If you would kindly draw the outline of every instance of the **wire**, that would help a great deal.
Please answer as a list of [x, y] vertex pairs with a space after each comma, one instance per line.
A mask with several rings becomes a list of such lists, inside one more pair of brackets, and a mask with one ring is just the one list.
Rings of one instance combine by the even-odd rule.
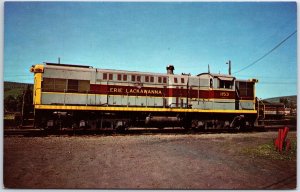
[[244, 70], [250, 67], [258, 62], [267, 56], [279, 47], [286, 41], [296, 33], [297, 33], [297, 30], [295, 30], [295, 31], [283, 40], [273, 48], [261, 57], [250, 64], [243, 68], [238, 71], [237, 71], [232, 74], [235, 74]]

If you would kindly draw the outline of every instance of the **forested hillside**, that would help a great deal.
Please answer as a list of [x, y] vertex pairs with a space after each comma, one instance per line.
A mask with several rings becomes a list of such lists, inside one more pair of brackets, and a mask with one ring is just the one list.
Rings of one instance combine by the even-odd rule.
[[7, 112], [20, 112], [22, 108], [23, 97], [23, 93], [28, 89], [32, 92], [33, 86], [34, 85], [30, 84], [14, 82], [4, 82], [4, 111]]

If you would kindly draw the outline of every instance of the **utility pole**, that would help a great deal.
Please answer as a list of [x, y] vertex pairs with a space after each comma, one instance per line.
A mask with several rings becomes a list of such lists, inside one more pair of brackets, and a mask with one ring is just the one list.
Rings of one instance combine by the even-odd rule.
[[229, 66], [228, 71], [229, 71], [229, 75], [231, 75], [231, 60], [229, 60], [226, 64], [230, 65]]

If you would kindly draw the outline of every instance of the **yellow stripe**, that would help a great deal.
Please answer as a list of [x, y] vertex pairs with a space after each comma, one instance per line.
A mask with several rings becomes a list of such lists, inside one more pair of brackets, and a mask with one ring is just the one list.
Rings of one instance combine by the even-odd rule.
[[34, 78], [34, 90], [33, 94], [34, 92], [33, 100], [35, 105], [41, 104], [41, 85], [42, 73], [35, 73]]
[[169, 108], [165, 108], [137, 107], [113, 107], [85, 106], [74, 106], [54, 105], [35, 105], [35, 109], [54, 110], [82, 110], [103, 111], [126, 111], [147, 112], [189, 112], [210, 113], [232, 113], [251, 114], [255, 114], [258, 112], [255, 110], [215, 110], [195, 109], [187, 109]]

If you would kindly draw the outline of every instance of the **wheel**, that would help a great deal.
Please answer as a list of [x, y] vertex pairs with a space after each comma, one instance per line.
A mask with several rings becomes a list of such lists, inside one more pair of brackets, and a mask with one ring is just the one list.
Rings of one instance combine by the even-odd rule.
[[230, 126], [232, 128], [236, 131], [239, 131], [244, 130], [245, 126], [245, 120], [243, 116], [236, 116], [233, 120]]

